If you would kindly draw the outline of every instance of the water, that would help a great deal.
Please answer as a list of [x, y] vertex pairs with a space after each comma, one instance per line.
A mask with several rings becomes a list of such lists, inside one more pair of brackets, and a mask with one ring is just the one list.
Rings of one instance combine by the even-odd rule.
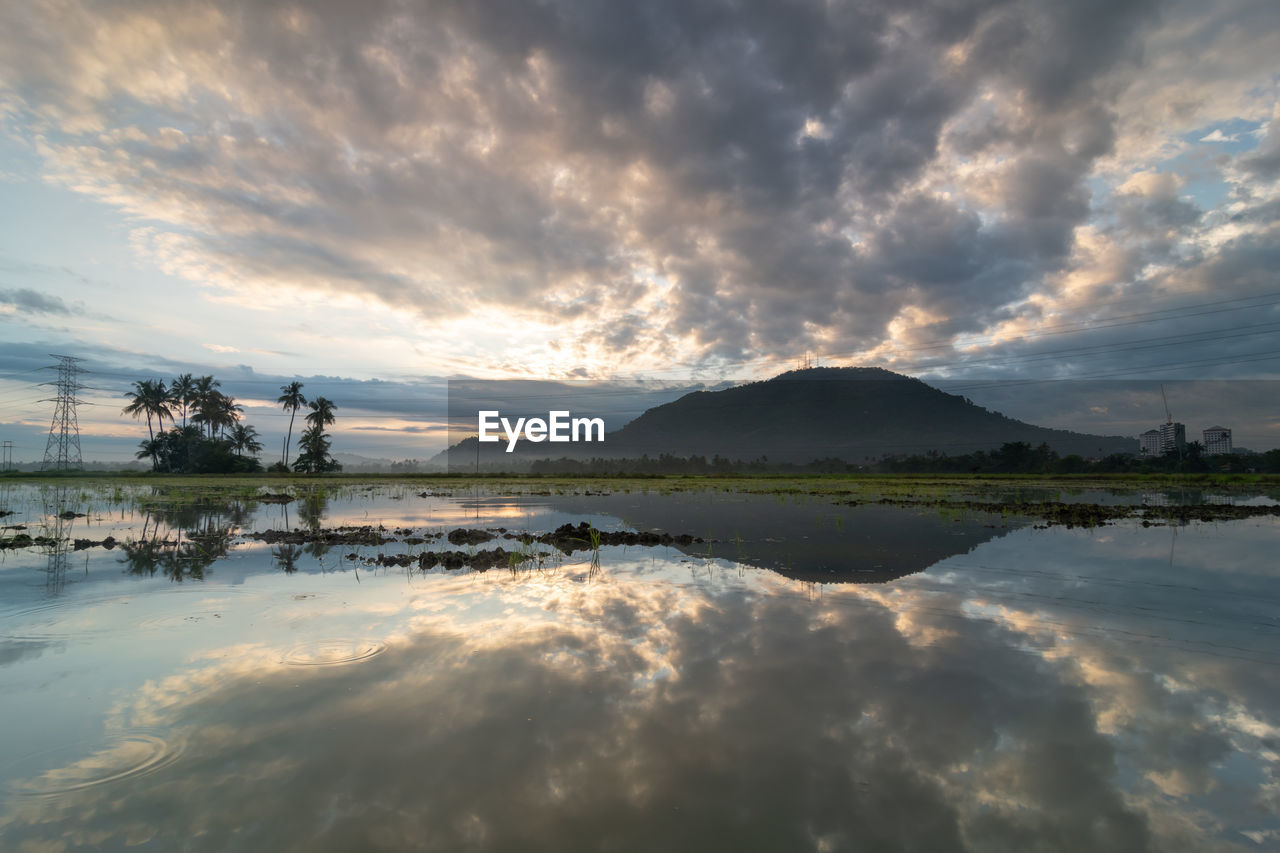
[[[1135, 518], [1092, 529], [1045, 528], [1034, 519], [924, 507], [839, 504], [823, 497], [713, 493], [427, 494], [407, 486], [339, 487], [276, 505], [237, 495], [22, 486], [0, 495], [8, 524], [65, 544], [0, 551], [0, 846], [5, 849], [552, 850], [1254, 850], [1280, 847], [1280, 573], [1273, 555], [1280, 531], [1276, 516], [1145, 527]], [[654, 529], [703, 539], [675, 547], [533, 545], [530, 561], [478, 571], [376, 565], [393, 555], [519, 547], [507, 534], [540, 534], [583, 521], [605, 532]], [[375, 531], [378, 545], [263, 542], [246, 534], [349, 526]], [[492, 541], [452, 546], [446, 535], [458, 527], [491, 531]], [[114, 548], [73, 543], [114, 537]]]

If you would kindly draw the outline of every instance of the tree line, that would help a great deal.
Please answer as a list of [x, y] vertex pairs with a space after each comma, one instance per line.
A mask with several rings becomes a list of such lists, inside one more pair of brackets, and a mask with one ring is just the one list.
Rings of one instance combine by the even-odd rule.
[[730, 459], [717, 455], [710, 458], [699, 455], [684, 457], [664, 454], [654, 457], [533, 460], [528, 470], [534, 474], [588, 474], [621, 475], [697, 474], [864, 473], [1081, 474], [1135, 473], [1280, 473], [1280, 449], [1258, 454], [1207, 455], [1198, 441], [1189, 443], [1182, 452], [1172, 451], [1163, 456], [1147, 457], [1118, 453], [1098, 459], [1087, 459], [1075, 454], [1061, 456], [1046, 444], [1034, 446], [1027, 442], [1009, 442], [994, 450], [954, 455], [933, 451], [922, 454], [890, 457], [859, 465], [832, 456], [802, 464], [769, 461], [766, 455], [752, 460]]
[[1061, 456], [1044, 443], [1036, 447], [1026, 442], [1009, 442], [995, 450], [955, 455], [932, 452], [920, 455], [889, 457], [871, 465], [871, 470], [889, 473], [1010, 473], [1033, 474], [1109, 474], [1116, 473], [1145, 474], [1176, 473], [1280, 473], [1280, 449], [1258, 454], [1206, 454], [1200, 442], [1190, 442], [1181, 450], [1172, 450], [1160, 456], [1142, 456], [1131, 454], [1114, 454], [1097, 459], [1087, 459], [1075, 454]]
[[[137, 419], [146, 418], [149, 439], [140, 442], [137, 459], [151, 459], [153, 471], [172, 473], [250, 473], [264, 470], [258, 456], [264, 448], [256, 428], [243, 422], [244, 407], [220, 390], [220, 382], [212, 376], [181, 375], [167, 383], [160, 379], [134, 381], [133, 388], [124, 394], [130, 401], [121, 412]], [[303, 384], [295, 381], [283, 386], [277, 402], [291, 415], [279, 462], [272, 464], [268, 470], [316, 473], [341, 470], [341, 466], [331, 455], [331, 439], [325, 428], [335, 423], [336, 404], [321, 395], [309, 401], [302, 393]], [[296, 413], [305, 406], [309, 410], [303, 420], [307, 423], [297, 442], [299, 454], [290, 468], [289, 458]], [[166, 419], [171, 425], [167, 431], [164, 426]]]

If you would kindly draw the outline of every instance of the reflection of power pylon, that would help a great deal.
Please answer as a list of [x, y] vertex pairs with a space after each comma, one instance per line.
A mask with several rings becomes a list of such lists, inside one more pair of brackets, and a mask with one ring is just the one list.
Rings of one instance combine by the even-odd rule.
[[56, 402], [41, 470], [65, 470], [82, 468], [82, 462], [76, 406], [79, 401], [75, 393], [83, 387], [77, 382], [78, 364], [82, 359], [67, 356], [52, 355], [59, 360], [57, 381], [44, 384], [57, 386], [57, 398], [43, 400]]
[[66, 514], [66, 486], [59, 486], [54, 492], [52, 504], [46, 499], [45, 510], [46, 516], [52, 516], [53, 523], [52, 534], [52, 542], [48, 556], [46, 580], [46, 595], [55, 596], [62, 592], [65, 584], [72, 529], [74, 522], [74, 513]]

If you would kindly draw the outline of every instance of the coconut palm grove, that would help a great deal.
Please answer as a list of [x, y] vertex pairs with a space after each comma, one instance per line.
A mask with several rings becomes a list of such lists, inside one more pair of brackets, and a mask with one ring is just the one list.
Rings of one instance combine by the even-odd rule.
[[[220, 382], [211, 375], [197, 377], [184, 373], [166, 383], [163, 379], [136, 380], [125, 396], [130, 400], [121, 412], [147, 423], [147, 438], [140, 442], [136, 458], [151, 461], [153, 471], [169, 473], [253, 473], [265, 470], [259, 454], [265, 449], [254, 426], [243, 423], [244, 407], [220, 390]], [[335, 423], [336, 403], [320, 395], [308, 400], [302, 392], [303, 384], [295, 381], [281, 387], [277, 402], [292, 416], [279, 461], [273, 462], [266, 470], [277, 472], [320, 473], [340, 471], [342, 466], [331, 456], [331, 438], [325, 428]], [[290, 464], [294, 419], [298, 411], [306, 407], [305, 426], [297, 438], [297, 455]]]

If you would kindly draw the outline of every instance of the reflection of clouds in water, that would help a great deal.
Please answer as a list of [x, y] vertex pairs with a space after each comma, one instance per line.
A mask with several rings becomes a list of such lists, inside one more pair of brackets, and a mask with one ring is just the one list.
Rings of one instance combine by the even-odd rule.
[[20, 639], [0, 639], [0, 667], [26, 660], [41, 657], [47, 650], [60, 648], [60, 644], [28, 638]]
[[[1104, 545], [1086, 533], [1055, 532], [1070, 547], [1044, 548], [1033, 560], [1037, 570], [991, 574], [989, 569], [1016, 540], [984, 549], [983, 562], [954, 587], [968, 590], [965, 596], [928, 587], [895, 590], [896, 605], [906, 613], [925, 609], [908, 601], [914, 591], [931, 607], [963, 604], [972, 613], [1004, 626], [1013, 642], [1055, 664], [1061, 679], [1081, 685], [1099, 731], [1110, 736], [1129, 803], [1147, 814], [1152, 831], [1160, 838], [1197, 837], [1214, 824], [1251, 832], [1260, 823], [1275, 826], [1280, 765], [1275, 754], [1278, 673], [1266, 620], [1261, 620], [1256, 592], [1266, 585], [1242, 586], [1245, 576], [1266, 577], [1265, 559], [1274, 524], [1250, 528], [1236, 527], [1232, 550], [1204, 547], [1215, 531], [1198, 528], [1178, 556], [1177, 570], [1170, 570], [1166, 533], [1131, 530]], [[1234, 557], [1231, 573], [1218, 570], [1227, 554]], [[1084, 566], [1091, 578], [1078, 577]]]
[[[1029, 654], [1016, 643], [1016, 630], [991, 620], [944, 619], [936, 607], [916, 608], [913, 594], [894, 594], [892, 610], [880, 605], [883, 590], [840, 589], [817, 601], [779, 589], [729, 589], [714, 598], [694, 587], [627, 583], [486, 583], [483, 596], [465, 598], [475, 581], [448, 579], [461, 606], [410, 610], [410, 630], [384, 654], [350, 667], [302, 672], [280, 665], [280, 650], [253, 646], [158, 683], [119, 713], [132, 725], [167, 720], [187, 741], [181, 763], [161, 774], [43, 803], [20, 803], [0, 828], [17, 840], [101, 839], [106, 845], [125, 843], [114, 827], [155, 823], [159, 837], [204, 850], [249, 845], [261, 848], [354, 849], [377, 843], [389, 846], [518, 848], [535, 841], [546, 849], [657, 848], [830, 849], [884, 846], [896, 849], [1179, 849], [1155, 813], [1168, 805], [1118, 791], [1116, 752], [1097, 728], [1092, 684], [1076, 676], [1070, 662]], [[1194, 826], [1186, 850], [1206, 840]]]
[[[718, 582], [680, 583], [630, 577], [649, 561], [618, 557], [592, 583], [573, 582], [574, 572], [435, 575], [414, 581], [413, 591], [323, 597], [295, 604], [295, 617], [387, 641], [386, 653], [343, 668], [290, 668], [281, 661], [291, 643], [251, 643], [203, 653], [187, 669], [149, 684], [108, 716], [112, 730], [167, 726], [185, 745], [180, 763], [155, 774], [39, 802], [17, 802], [0, 822], [0, 838], [117, 846], [150, 825], [161, 843], [203, 849], [242, 847], [303, 849], [525, 847], [533, 840], [548, 849], [733, 847], [747, 849], [1006, 849], [1191, 850], [1242, 847], [1272, 831], [1276, 808], [1274, 667], [1131, 638], [1126, 620], [1147, 601], [1140, 584], [1114, 584], [1104, 612], [1058, 602], [1064, 577], [968, 574], [939, 585], [935, 574], [890, 586], [831, 586], [814, 598], [805, 587], [762, 572]], [[1075, 571], [1088, 564], [1087, 536], [1075, 536]], [[1196, 583], [1198, 567], [1187, 563], [1180, 582]]]

